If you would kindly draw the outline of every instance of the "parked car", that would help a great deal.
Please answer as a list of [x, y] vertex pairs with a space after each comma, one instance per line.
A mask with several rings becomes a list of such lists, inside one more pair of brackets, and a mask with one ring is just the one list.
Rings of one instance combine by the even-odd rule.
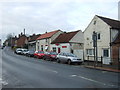
[[22, 54], [23, 55], [27, 55], [29, 51], [28, 49], [22, 49], [21, 55]]
[[17, 48], [14, 52], [17, 54], [21, 54], [22, 52], [22, 48]]
[[44, 54], [45, 55], [43, 51], [36, 51], [35, 50], [34, 57], [39, 58], [43, 58]]
[[78, 57], [71, 53], [59, 53], [57, 56], [57, 61], [58, 63], [62, 62], [67, 63], [70, 65], [70, 64], [75, 63], [81, 64], [82, 62], [82, 60], [78, 58], [76, 58]]
[[34, 57], [34, 55], [35, 51], [30, 51], [32, 50], [28, 51], [28, 53], [26, 55], [30, 57]]
[[51, 60], [56, 60], [57, 54], [56, 52], [46, 52], [43, 58], [44, 60], [48, 60], [53, 61]]

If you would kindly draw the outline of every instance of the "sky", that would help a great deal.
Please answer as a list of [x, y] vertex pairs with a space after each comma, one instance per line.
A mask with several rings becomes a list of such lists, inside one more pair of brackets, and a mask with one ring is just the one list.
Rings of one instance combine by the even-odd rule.
[[118, 4], [119, 0], [33, 0], [35, 1], [31, 0], [0, 0], [0, 37], [3, 41], [5, 40], [7, 35], [11, 33], [13, 36], [16, 35], [21, 34], [19, 33], [23, 32], [24, 28], [26, 29], [26, 34], [30, 34], [30, 35], [34, 33], [37, 34], [42, 34], [46, 32], [47, 31], [48, 32], [60, 29], [60, 30], [69, 32], [70, 31], [80, 30], [84, 31], [92, 19], [95, 15], [98, 15], [114, 19], [118, 19]]

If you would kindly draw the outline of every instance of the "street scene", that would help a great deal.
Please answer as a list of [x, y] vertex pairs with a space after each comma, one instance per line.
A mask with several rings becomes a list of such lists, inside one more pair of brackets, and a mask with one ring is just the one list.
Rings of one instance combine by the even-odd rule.
[[0, 89], [21, 88], [74, 88], [88, 88], [97, 89], [101, 88], [118, 89], [120, 88], [120, 31], [120, 1], [116, 0], [112, 1], [112, 0], [100, 1], [102, 0], [95, 1], [87, 0], [83, 1], [77, 0], [57, 0], [59, 1], [52, 0], [48, 1], [48, 0], [42, 1], [44, 0], [35, 1], [31, 1], [22, 2], [24, 1], [16, 2], [12, 2], [15, 0], [9, 2], [6, 0], [5, 2], [1, 1], [0, 4], [0, 17], [2, 17], [0, 24], [0, 85]]
[[2, 52], [3, 56], [2, 57], [3, 60], [2, 65], [3, 70], [2, 71], [2, 78], [5, 83], [3, 83], [3, 88], [118, 88], [118, 82], [119, 84], [118, 77], [118, 73], [104, 71], [85, 68], [81, 65], [82, 66], [76, 65], [78, 66], [74, 65], [70, 66], [70, 65], [58, 63], [55, 62], [45, 61], [41, 59], [26, 57], [27, 56], [16, 55], [11, 49], [6, 47]]

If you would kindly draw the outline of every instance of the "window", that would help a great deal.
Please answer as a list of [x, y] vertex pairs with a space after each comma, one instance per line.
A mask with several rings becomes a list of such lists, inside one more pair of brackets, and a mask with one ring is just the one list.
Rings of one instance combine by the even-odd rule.
[[98, 36], [98, 41], [100, 38], [100, 33], [98, 33], [97, 38]]
[[94, 50], [92, 49], [87, 49], [86, 53], [87, 51], [87, 55], [94, 55]]
[[94, 21], [94, 26], [96, 23], [96, 21]]
[[43, 45], [41, 45], [41, 51], [43, 51]]
[[56, 52], [56, 47], [53, 47], [53, 52]]
[[104, 49], [103, 52], [103, 57], [109, 57], [109, 50], [108, 49]]

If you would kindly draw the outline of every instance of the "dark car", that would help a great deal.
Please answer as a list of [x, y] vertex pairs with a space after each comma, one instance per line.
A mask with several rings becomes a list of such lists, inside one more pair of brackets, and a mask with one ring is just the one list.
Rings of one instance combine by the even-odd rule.
[[49, 52], [45, 53], [43, 60], [44, 58], [44, 60], [48, 60], [53, 61], [51, 60], [56, 60], [57, 54], [56, 52]]
[[28, 51], [28, 53], [26, 55], [30, 57], [34, 57], [34, 55], [35, 51]]
[[41, 60], [44, 56], [45, 55], [43, 51], [35, 51], [34, 56], [36, 58], [40, 58]]

